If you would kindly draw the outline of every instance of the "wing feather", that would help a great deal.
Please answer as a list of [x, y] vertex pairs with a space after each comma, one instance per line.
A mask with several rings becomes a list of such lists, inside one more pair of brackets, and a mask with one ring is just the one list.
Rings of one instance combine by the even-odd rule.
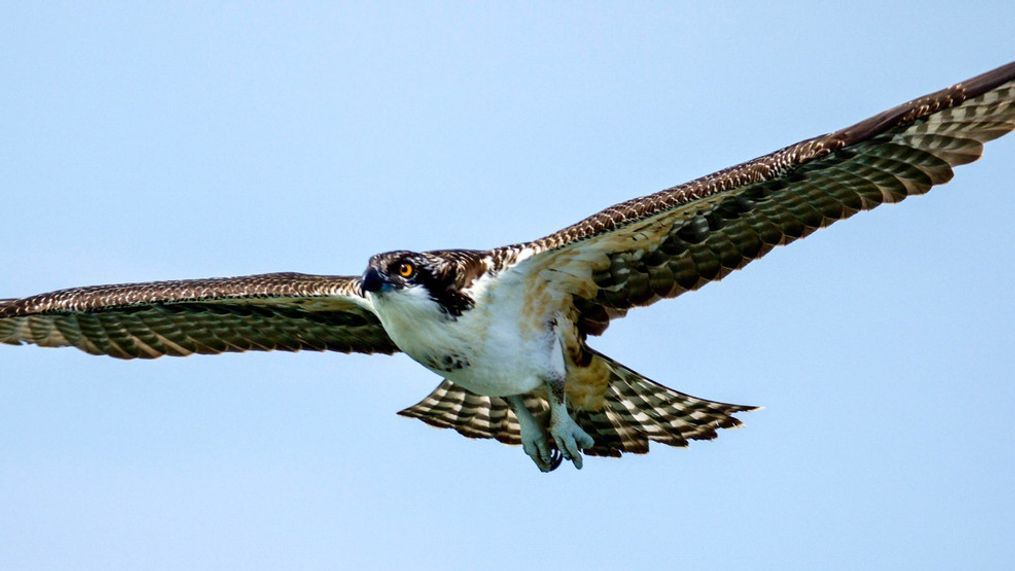
[[700, 288], [763, 256], [775, 246], [787, 244], [859, 212], [921, 194], [951, 179], [954, 167], [978, 159], [985, 143], [1015, 129], [1015, 61], [954, 86], [904, 104], [842, 130], [803, 141], [754, 160], [657, 193], [615, 205], [545, 238], [496, 250], [491, 257], [505, 271], [518, 272], [526, 281], [526, 289], [552, 301], [542, 309], [548, 315], [563, 311], [570, 314], [589, 334], [601, 334], [610, 318], [622, 316], [630, 309]]
[[62, 290], [21, 299], [0, 301], [0, 342], [11, 344], [29, 343], [47, 347], [74, 346], [89, 353], [126, 359], [259, 350], [310, 350], [393, 354], [397, 350], [372, 311], [369, 302], [360, 295], [357, 277], [323, 276], [292, 273], [277, 273], [239, 277], [107, 285]]

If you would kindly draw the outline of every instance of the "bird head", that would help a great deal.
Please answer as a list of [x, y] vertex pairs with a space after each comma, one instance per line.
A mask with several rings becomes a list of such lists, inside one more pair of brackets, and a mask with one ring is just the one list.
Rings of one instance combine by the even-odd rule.
[[437, 266], [436, 261], [426, 254], [407, 251], [394, 251], [376, 255], [370, 258], [367, 268], [361, 278], [361, 285], [363, 292], [375, 295], [384, 295], [395, 291], [418, 287], [428, 289], [427, 284], [433, 282]]
[[434, 303], [439, 310], [451, 316], [458, 316], [473, 306], [473, 299], [464, 291], [473, 280], [471, 269], [479, 259], [468, 251], [428, 252], [394, 251], [372, 256], [361, 278], [361, 288], [365, 296], [382, 303], [393, 302], [400, 305], [409, 301], [416, 305], [426, 305], [427, 301]]

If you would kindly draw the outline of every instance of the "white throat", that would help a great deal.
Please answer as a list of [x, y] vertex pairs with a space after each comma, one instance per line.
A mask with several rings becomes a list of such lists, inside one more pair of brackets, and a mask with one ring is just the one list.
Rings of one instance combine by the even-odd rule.
[[411, 286], [405, 288], [369, 294], [379, 319], [394, 343], [405, 353], [428, 368], [439, 370], [441, 362], [451, 353], [466, 353], [472, 345], [455, 318], [442, 309], [439, 303], [432, 299], [426, 289], [421, 286]]

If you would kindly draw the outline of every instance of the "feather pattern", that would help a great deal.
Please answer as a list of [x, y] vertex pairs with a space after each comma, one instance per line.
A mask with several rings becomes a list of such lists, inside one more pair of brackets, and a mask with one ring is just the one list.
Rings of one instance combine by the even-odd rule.
[[617, 204], [547, 237], [494, 251], [489, 258], [504, 271], [520, 271], [528, 277], [528, 288], [545, 299], [550, 289], [554, 303], [544, 308], [547, 313], [564, 311], [582, 323], [587, 334], [601, 334], [611, 318], [623, 316], [629, 309], [694, 290], [756, 260], [776, 246], [786, 244], [858, 212], [927, 192], [932, 186], [950, 181], [953, 167], [973, 161], [982, 154], [983, 143], [1011, 131], [1015, 125], [1015, 62], [897, 107], [842, 130], [803, 141], [754, 160], [654, 194]]
[[[420, 402], [399, 412], [399, 415], [418, 419], [431, 425], [441, 428], [450, 428], [465, 436], [472, 438], [491, 438], [506, 444], [517, 445], [521, 443], [521, 431], [517, 417], [505, 398], [478, 395], [448, 380], [444, 381]], [[526, 407], [535, 414], [544, 414], [549, 410], [546, 401], [535, 396], [526, 396], [525, 401]]]
[[[575, 421], [594, 438], [595, 445], [584, 452], [590, 455], [618, 457], [625, 453], [643, 454], [649, 452], [649, 441], [680, 447], [687, 446], [690, 440], [710, 440], [716, 438], [718, 429], [741, 426], [741, 422], [733, 414], [755, 410], [756, 407], [710, 401], [679, 392], [655, 382], [607, 357], [596, 354], [597, 359], [602, 359], [609, 371], [609, 388], [602, 407], [595, 411], [573, 406], [570, 411]], [[506, 399], [477, 395], [446, 379], [421, 402], [398, 413], [403, 416], [416, 418], [436, 427], [450, 428], [467, 437], [493, 439], [503, 443], [516, 445], [521, 443], [519, 424]], [[544, 415], [550, 410], [546, 400], [533, 394], [525, 397], [525, 406], [536, 416]]]
[[[532, 359], [528, 345], [504, 343], [544, 333], [551, 326], [560, 332], [567, 373], [566, 392], [570, 415], [596, 442], [586, 453], [605, 456], [648, 452], [649, 442], [685, 447], [690, 440], [716, 438], [717, 430], [741, 424], [733, 415], [755, 407], [709, 401], [669, 389], [586, 347], [587, 336], [603, 334], [611, 319], [625, 315], [628, 310], [700, 288], [786, 244], [858, 212], [923, 193], [951, 179], [954, 167], [977, 160], [985, 143], [1015, 129], [1015, 62], [905, 104], [838, 131], [809, 139], [770, 154], [675, 187], [620, 203], [538, 240], [487, 251], [447, 250], [427, 253], [391, 252], [371, 258], [372, 275], [379, 281], [383, 269], [390, 276], [407, 258], [423, 269], [418, 286], [428, 295], [407, 300], [434, 310], [444, 321], [403, 320], [407, 305], [394, 305], [391, 316], [364, 296], [360, 278], [282, 273], [240, 277], [72, 288], [16, 300], [0, 300], [0, 343], [76, 347], [89, 353], [134, 358], [255, 350], [326, 350], [389, 354], [399, 351], [377, 316], [379, 310], [391, 323], [409, 323], [400, 332], [427, 347], [452, 328], [479, 322], [468, 335], [457, 337], [441, 356], [454, 362], [462, 383], [478, 364], [487, 367], [474, 381], [489, 381], [489, 370], [502, 371], [511, 359]], [[473, 438], [492, 438], [511, 445], [522, 442], [519, 422], [505, 398], [478, 395], [447, 379], [423, 401], [399, 413]], [[490, 340], [495, 352], [477, 351], [477, 362], [453, 361], [461, 340]], [[524, 404], [534, 415], [545, 416], [551, 408], [538, 388], [524, 395]], [[498, 303], [497, 311], [471, 313], [487, 303]], [[493, 315], [502, 321], [469, 321], [477, 315]]]
[[374, 315], [367, 300], [359, 294], [358, 278], [285, 273], [238, 277], [96, 286], [62, 290], [21, 299], [0, 301], [0, 342], [11, 344], [31, 343], [48, 347], [73, 346], [92, 354], [103, 354], [125, 359], [260, 350], [330, 350], [346, 352], [393, 353], [397, 350]]
[[[720, 279], [770, 251], [863, 210], [923, 193], [953, 177], [952, 167], [979, 159], [984, 143], [1015, 129], [1015, 62], [962, 83], [899, 106], [840, 131], [806, 140], [762, 157], [670, 189], [614, 205], [556, 233], [534, 241], [491, 251], [486, 264], [498, 272], [513, 272], [523, 277], [534, 320], [562, 314], [577, 326], [579, 337], [572, 340], [568, 392], [574, 419], [596, 442], [587, 454], [608, 456], [647, 452], [649, 441], [684, 447], [690, 439], [714, 439], [717, 429], [739, 426], [734, 414], [754, 407], [711, 402], [670, 390], [587, 348], [584, 337], [603, 333], [612, 318], [624, 316], [629, 309], [681, 294]], [[505, 411], [507, 402], [469, 398], [466, 391], [446, 382], [426, 400], [402, 413], [471, 436], [516, 442], [517, 421], [509, 429], [486, 421]]]

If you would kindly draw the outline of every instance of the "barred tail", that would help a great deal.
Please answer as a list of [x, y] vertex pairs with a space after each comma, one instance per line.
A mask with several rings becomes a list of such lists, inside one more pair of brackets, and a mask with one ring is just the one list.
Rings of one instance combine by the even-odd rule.
[[603, 408], [597, 411], [577, 410], [572, 413], [576, 422], [594, 438], [595, 446], [585, 452], [590, 455], [619, 457], [623, 452], [640, 454], [649, 452], [649, 441], [680, 447], [687, 446], [690, 440], [710, 440], [717, 437], [717, 429], [738, 427], [743, 423], [732, 415], [736, 413], [758, 410], [758, 407], [709, 401], [676, 391], [651, 380], [604, 355], [596, 353], [593, 358], [602, 360], [611, 374]]
[[[517, 418], [505, 398], [478, 395], [448, 380], [445, 380], [424, 399], [415, 405], [398, 412], [399, 415], [418, 419], [433, 426], [454, 429], [461, 435], [471, 438], [492, 438], [506, 444], [517, 445], [521, 443], [520, 426]], [[535, 396], [525, 396], [525, 406], [536, 415], [549, 410], [545, 400]]]
[[[572, 409], [573, 419], [596, 440], [594, 447], [585, 451], [589, 455], [620, 457], [623, 452], [641, 454], [649, 451], [649, 441], [675, 446], [687, 446], [689, 440], [710, 440], [717, 436], [717, 429], [737, 427], [742, 423], [732, 414], [754, 410], [758, 407], [729, 404], [705, 400], [670, 389], [639, 374], [605, 356], [596, 353], [593, 358], [602, 360], [609, 374], [609, 384], [601, 410]], [[445, 379], [431, 394], [415, 405], [398, 413], [403, 416], [415, 418], [434, 426], [452, 429], [469, 438], [492, 438], [506, 444], [520, 444], [520, 429], [516, 416], [504, 398], [477, 395]], [[524, 398], [528, 409], [536, 415], [548, 412], [548, 404], [540, 397], [529, 395]]]

